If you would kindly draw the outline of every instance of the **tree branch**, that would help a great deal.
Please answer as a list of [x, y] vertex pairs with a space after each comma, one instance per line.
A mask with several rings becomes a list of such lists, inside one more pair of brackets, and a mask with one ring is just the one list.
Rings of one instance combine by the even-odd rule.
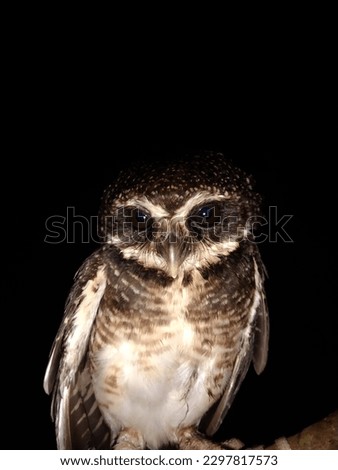
[[338, 409], [322, 420], [315, 423], [307, 427], [297, 434], [291, 436], [286, 439], [282, 438], [281, 440], [277, 439], [273, 445], [266, 447], [266, 449], [280, 449], [283, 441], [288, 444], [291, 449], [296, 450], [338, 450]]

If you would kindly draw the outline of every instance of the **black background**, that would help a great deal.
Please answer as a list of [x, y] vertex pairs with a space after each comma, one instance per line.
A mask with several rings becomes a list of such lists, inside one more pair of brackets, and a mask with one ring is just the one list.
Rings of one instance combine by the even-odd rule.
[[122, 136], [114, 128], [108, 129], [82, 119], [73, 126], [73, 117], [63, 117], [63, 121], [43, 124], [30, 135], [24, 133], [29, 151], [21, 161], [13, 161], [7, 173], [15, 189], [12, 195], [13, 205], [9, 226], [10, 242], [4, 247], [5, 255], [9, 255], [9, 269], [5, 271], [7, 300], [3, 314], [8, 316], [9, 322], [2, 331], [3, 362], [2, 394], [11, 415], [6, 421], [6, 433], [1, 446], [8, 449], [55, 449], [54, 429], [49, 416], [50, 398], [43, 393], [42, 384], [50, 348], [63, 314], [63, 307], [75, 273], [83, 261], [97, 246], [93, 243], [82, 243], [75, 231], [75, 243], [46, 243], [46, 220], [54, 215], [66, 216], [67, 207], [74, 207], [77, 214], [88, 218], [97, 214], [102, 191], [115, 177], [119, 169], [133, 161], [158, 160], [164, 155], [191, 152], [200, 149], [213, 149], [231, 157], [236, 165], [254, 175], [257, 190], [263, 195], [265, 214], [270, 206], [277, 206], [278, 216], [289, 214], [293, 216], [285, 228], [294, 242], [286, 243], [279, 237], [276, 243], [265, 242], [260, 247], [269, 276], [266, 285], [271, 321], [270, 355], [266, 371], [258, 377], [250, 370], [216, 438], [240, 437], [246, 444], [267, 443], [282, 435], [291, 435], [338, 408], [338, 329], [336, 300], [337, 282], [336, 268], [335, 199], [332, 152], [320, 139], [312, 143], [307, 133], [307, 144], [282, 148], [276, 142], [263, 144], [245, 136], [245, 145], [237, 146], [229, 139], [226, 127], [211, 136], [194, 129], [183, 144], [181, 137], [168, 131], [159, 136], [152, 128], [136, 135], [127, 131]]

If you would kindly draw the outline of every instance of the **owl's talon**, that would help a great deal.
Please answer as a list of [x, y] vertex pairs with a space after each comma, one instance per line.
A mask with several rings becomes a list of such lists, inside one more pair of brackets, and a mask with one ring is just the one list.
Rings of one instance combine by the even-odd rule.
[[223, 442], [222, 441], [222, 446], [230, 450], [240, 450], [244, 448], [245, 447], [244, 443], [240, 440], [236, 438], [232, 438]]
[[145, 448], [144, 440], [141, 434], [137, 431], [131, 428], [124, 428], [120, 433], [117, 438], [116, 443], [113, 447], [114, 450], [141, 450]]
[[194, 428], [186, 428], [177, 432], [178, 436], [178, 442], [180, 450], [221, 450], [223, 449], [221, 445], [213, 442], [208, 439], [201, 434]]

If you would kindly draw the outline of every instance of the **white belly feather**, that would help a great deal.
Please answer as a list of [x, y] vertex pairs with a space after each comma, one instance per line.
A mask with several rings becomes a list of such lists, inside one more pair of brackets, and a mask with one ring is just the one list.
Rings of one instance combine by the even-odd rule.
[[[149, 355], [146, 343], [122, 339], [118, 344], [105, 346], [96, 354], [96, 372], [93, 378], [93, 383], [96, 396], [105, 420], [112, 430], [113, 438], [122, 428], [131, 427], [141, 432], [148, 448], [156, 448], [169, 442], [175, 442], [175, 432], [178, 428], [197, 424], [213, 402], [208, 393], [208, 386], [215, 369], [215, 363], [220, 357], [220, 352], [216, 346], [210, 355], [203, 356], [197, 354], [194, 346], [200, 346], [201, 341], [191, 325], [185, 320], [185, 310], [188, 300], [182, 290], [179, 296], [170, 296], [171, 311], [167, 315], [173, 319], [167, 325], [159, 325], [149, 336], [149, 340], [158, 343]], [[112, 375], [116, 380], [116, 392], [110, 395], [105, 384]], [[227, 381], [231, 372], [224, 370], [224, 385]]]
[[[140, 431], [150, 448], [156, 448], [170, 441], [175, 441], [174, 431], [181, 427], [197, 424], [201, 416], [205, 413], [212, 403], [207, 391], [207, 383], [214, 370], [215, 356], [209, 357], [204, 361], [194, 359], [192, 352], [193, 344], [196, 340], [189, 325], [177, 325], [173, 325], [177, 333], [176, 337], [161, 341], [163, 345], [163, 352], [154, 354], [147, 358], [147, 369], [141, 367], [144, 359], [139, 357], [142, 350], [139, 345], [132, 342], [123, 342], [117, 347], [107, 346], [100, 351], [97, 361], [102, 365], [94, 383], [95, 393], [99, 403], [109, 403], [108, 407], [104, 406], [100, 409], [113, 431], [118, 432], [121, 427], [131, 427]], [[111, 373], [110, 364], [114, 364], [114, 371], [117, 371], [117, 389], [120, 393], [107, 397], [107, 392], [104, 387], [99, 387]]]

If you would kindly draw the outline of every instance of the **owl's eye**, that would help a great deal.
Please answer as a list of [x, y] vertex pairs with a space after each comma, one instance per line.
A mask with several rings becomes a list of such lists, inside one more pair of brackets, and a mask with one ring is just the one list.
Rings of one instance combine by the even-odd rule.
[[217, 204], [206, 205], [201, 207], [190, 216], [189, 219], [190, 224], [194, 227], [197, 227], [205, 229], [211, 228], [217, 224], [221, 223], [221, 207]]
[[142, 231], [146, 230], [147, 224], [147, 223], [150, 218], [149, 214], [143, 210], [139, 208], [134, 208], [130, 210], [130, 220], [135, 230]]

